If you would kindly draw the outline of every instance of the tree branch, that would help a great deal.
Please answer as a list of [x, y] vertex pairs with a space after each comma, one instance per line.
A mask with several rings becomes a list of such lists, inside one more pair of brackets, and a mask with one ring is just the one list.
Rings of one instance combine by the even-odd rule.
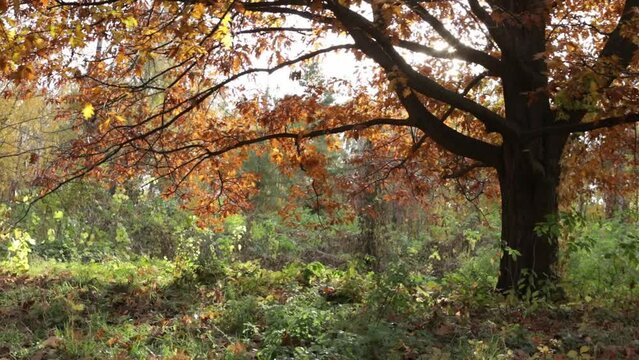
[[406, 0], [407, 5], [421, 18], [425, 21], [451, 46], [455, 48], [457, 53], [465, 60], [479, 64], [483, 66], [487, 69], [495, 73], [500, 73], [501, 67], [501, 61], [481, 51], [477, 50], [462, 43], [458, 38], [445, 28], [444, 24], [416, 1], [414, 0]]
[[607, 118], [591, 122], [581, 123], [565, 123], [560, 125], [548, 126], [521, 134], [524, 141], [529, 141], [539, 136], [551, 134], [566, 134], [570, 133], [591, 131], [604, 128], [609, 128], [625, 124], [639, 122], [639, 112], [622, 116]]
[[458, 109], [469, 113], [485, 125], [488, 132], [497, 131], [505, 137], [517, 138], [519, 130], [516, 124], [507, 121], [497, 114], [481, 105], [459, 94], [444, 87], [435, 81], [413, 69], [395, 50], [390, 39], [384, 35], [367, 20], [360, 15], [332, 1], [328, 6], [354, 39], [359, 49], [376, 62], [389, 74], [399, 70], [407, 79], [410, 88], [426, 96], [453, 106]]
[[444, 174], [442, 178], [445, 179], [455, 179], [463, 176], [469, 173], [473, 170], [479, 168], [485, 168], [490, 166], [480, 162], [476, 162], [474, 163], [473, 163], [458, 169], [450, 173], [446, 174]]
[[274, 32], [295, 32], [304, 35], [306, 35], [314, 30], [311, 28], [286, 27], [285, 27], [259, 27], [250, 29], [242, 30], [235, 32], [236, 35], [243, 34], [265, 33]]
[[419, 128], [441, 146], [447, 150], [455, 154], [483, 162], [491, 166], [496, 167], [499, 163], [500, 147], [482, 141], [463, 134], [451, 128], [426, 109], [421, 102], [412, 91], [406, 97], [401, 87], [397, 89], [397, 95], [410, 116]]
[[[606, 70], [606, 83], [602, 86], [608, 86], [619, 76], [621, 72], [627, 68], [638, 48], [637, 44], [633, 43], [632, 39], [627, 38], [622, 35], [625, 24], [631, 20], [634, 16], [638, 16], [639, 0], [626, 0], [621, 16], [615, 28], [607, 40], [599, 56], [598, 60], [611, 59], [615, 58], [618, 62], [618, 66], [614, 67], [607, 65], [601, 67]], [[570, 123], [580, 123], [588, 111], [581, 110], [579, 111], [574, 111], [570, 113]]]
[[455, 59], [464, 60], [463, 56], [457, 51], [449, 51], [446, 49], [442, 50], [438, 50], [428, 46], [424, 45], [411, 41], [403, 40], [399, 40], [397, 44], [398, 47], [417, 53], [424, 54], [436, 58], [451, 59]]
[[626, 68], [630, 63], [634, 54], [637, 49], [637, 45], [629, 38], [622, 35], [624, 26], [635, 16], [639, 16], [639, 0], [626, 0], [626, 1], [622, 14], [616, 27], [610, 35], [599, 56], [600, 59], [605, 58], [609, 58], [614, 56], [618, 58], [621, 69]]
[[374, 126], [382, 126], [382, 125], [411, 127], [416, 126], [412, 119], [378, 118], [359, 123], [344, 125], [332, 128], [312, 130], [312, 131], [296, 133], [286, 132], [274, 133], [251, 139], [243, 140], [218, 150], [208, 151], [207, 157], [212, 157], [221, 155], [232, 150], [251, 145], [264, 142], [269, 140], [282, 139], [292, 139], [298, 141], [301, 139], [306, 139], [352, 131], [365, 129]]

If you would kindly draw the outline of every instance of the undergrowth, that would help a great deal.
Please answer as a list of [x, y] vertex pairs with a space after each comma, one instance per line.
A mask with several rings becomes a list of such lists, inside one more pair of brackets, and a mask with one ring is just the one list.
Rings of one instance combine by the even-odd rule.
[[494, 250], [484, 249], [474, 257], [463, 260], [460, 268], [442, 278], [414, 271], [410, 264], [398, 263], [379, 273], [370, 272], [355, 261], [342, 268], [332, 268], [319, 263], [292, 263], [278, 270], [264, 269], [257, 261], [232, 263], [214, 277], [184, 276], [171, 262], [146, 259], [92, 263], [40, 261], [32, 263], [28, 273], [21, 275], [3, 274], [0, 278], [0, 357], [11, 359], [299, 359], [547, 359], [634, 358], [639, 355], [639, 300], [627, 291], [617, 292], [622, 300], [614, 303], [591, 292], [587, 302], [568, 285], [568, 298], [559, 304], [540, 299], [524, 302], [492, 293], [497, 255]]

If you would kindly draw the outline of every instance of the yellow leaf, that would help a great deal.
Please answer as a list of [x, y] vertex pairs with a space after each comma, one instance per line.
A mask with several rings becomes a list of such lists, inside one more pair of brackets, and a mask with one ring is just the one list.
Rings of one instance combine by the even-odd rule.
[[230, 49], [232, 47], [233, 39], [229, 32], [221, 39], [221, 42], [226, 49]]
[[230, 29], [230, 24], [232, 19], [229, 13], [221, 19], [219, 23], [218, 28], [213, 37], [217, 40], [221, 42], [223, 46], [227, 49], [231, 48], [233, 40]]
[[228, 13], [222, 18], [220, 22], [221, 28], [226, 28], [227, 31], [231, 22], [232, 18], [230, 13]]
[[112, 118], [107, 118], [106, 120], [99, 124], [99, 130], [102, 132], [104, 132], [109, 126], [112, 120]]
[[94, 115], [95, 113], [94, 108], [91, 103], [86, 103], [82, 111], [82, 113], [85, 119], [87, 120], [91, 119]]
[[192, 13], [192, 17], [196, 19], [201, 19], [204, 14], [206, 9], [205, 5], [201, 3], [197, 3], [194, 7]]
[[138, 26], [138, 20], [131, 16], [128, 17], [122, 20], [122, 22], [126, 27], [126, 28], [130, 29]]

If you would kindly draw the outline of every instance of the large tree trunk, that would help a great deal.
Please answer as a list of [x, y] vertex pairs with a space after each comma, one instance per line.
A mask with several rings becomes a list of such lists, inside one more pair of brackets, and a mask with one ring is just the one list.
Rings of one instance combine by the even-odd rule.
[[[538, 290], [547, 282], [555, 282], [557, 277], [553, 268], [559, 255], [556, 234], [539, 234], [535, 229], [538, 224], [548, 220], [548, 216], [558, 214], [558, 188], [560, 176], [560, 160], [567, 138], [567, 134], [559, 135], [542, 134], [534, 138], [504, 138], [502, 146], [502, 160], [497, 169], [500, 183], [502, 202], [502, 255], [497, 289], [503, 291], [513, 291], [519, 295]], [[546, 63], [538, 55], [546, 52], [545, 22], [549, 9], [545, 0], [509, 2], [512, 13], [528, 13], [539, 21], [523, 26], [514, 22], [505, 23], [501, 34], [502, 52], [502, 80], [506, 118], [524, 131], [535, 131], [556, 123], [556, 115], [551, 108], [551, 101], [548, 91], [548, 69]]]
[[500, 271], [497, 287], [500, 291], [513, 291], [520, 296], [539, 289], [546, 283], [556, 281], [556, 276], [553, 267], [557, 259], [557, 238], [552, 234], [540, 234], [534, 229], [538, 224], [548, 220], [548, 216], [558, 214], [557, 187], [559, 183], [559, 156], [537, 156], [541, 153], [556, 154], [556, 150], [543, 152], [543, 146], [523, 148], [515, 144], [505, 144], [503, 148], [504, 154], [504, 163], [499, 172], [502, 202], [502, 245], [503, 253], [500, 264]]

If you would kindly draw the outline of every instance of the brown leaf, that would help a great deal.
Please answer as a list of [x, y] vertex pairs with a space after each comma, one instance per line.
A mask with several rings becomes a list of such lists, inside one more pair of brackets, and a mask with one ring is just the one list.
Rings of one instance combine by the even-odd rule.
[[97, 340], [101, 340], [103, 337], [104, 339], [105, 331], [103, 328], [100, 328], [96, 331], [95, 338]]
[[51, 336], [45, 340], [41, 345], [42, 347], [47, 348], [54, 348], [54, 349], [59, 347], [62, 341], [62, 339], [58, 337], [54, 336]]
[[226, 349], [236, 355], [244, 353], [246, 350], [246, 346], [240, 342], [236, 342], [232, 344], [230, 344]]
[[448, 324], [442, 324], [435, 330], [435, 334], [439, 336], [447, 336], [453, 333], [454, 329], [452, 325]]
[[119, 342], [119, 339], [116, 337], [112, 337], [107, 340], [107, 345], [110, 347], [114, 346], [115, 344]]
[[178, 353], [169, 358], [169, 360], [189, 360], [192, 358], [186, 354], [182, 352], [178, 352]]
[[30, 360], [40, 360], [44, 359], [45, 356], [47, 352], [46, 349], [41, 349], [43, 350], [40, 350], [33, 355]]

